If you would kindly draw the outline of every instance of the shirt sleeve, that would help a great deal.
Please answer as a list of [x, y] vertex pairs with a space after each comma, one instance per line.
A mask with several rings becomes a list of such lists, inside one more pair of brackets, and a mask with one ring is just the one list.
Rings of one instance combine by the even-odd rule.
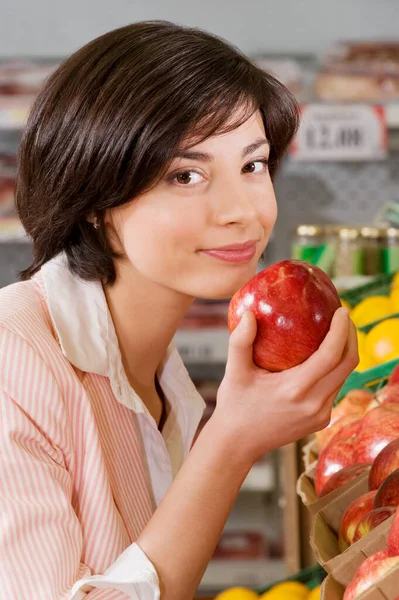
[[[64, 462], [63, 454], [54, 442], [52, 432], [60, 428], [65, 416], [60, 416], [60, 404], [56, 400], [57, 391], [53, 381], [54, 377], [38, 353], [20, 336], [0, 327], [0, 600], [148, 600], [160, 600], [159, 583], [155, 568], [136, 543], [129, 546], [103, 574], [95, 574], [81, 559], [84, 540], [80, 523], [72, 505], [73, 482]], [[43, 405], [41, 412], [37, 406], [38, 402], [43, 403], [44, 391], [47, 398], [53, 392], [55, 401]]]

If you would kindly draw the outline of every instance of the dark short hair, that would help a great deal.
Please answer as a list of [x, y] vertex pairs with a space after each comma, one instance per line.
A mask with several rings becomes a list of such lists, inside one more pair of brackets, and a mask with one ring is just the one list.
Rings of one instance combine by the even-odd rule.
[[[67, 58], [51, 76], [33, 104], [20, 145], [16, 191], [16, 205], [22, 223], [34, 246], [34, 263], [20, 275], [27, 280], [49, 260], [61, 252], [66, 252], [70, 269], [85, 280], [101, 280], [108, 284], [114, 283], [116, 276], [114, 262], [117, 255], [111, 246], [102, 217], [107, 209], [125, 204], [154, 186], [165, 173], [178, 150], [188, 138], [198, 143], [215, 134], [232, 130], [242, 123], [256, 110], [260, 109], [271, 148], [270, 158], [272, 172], [294, 135], [298, 124], [298, 107], [293, 97], [282, 84], [259, 68], [237, 49], [218, 37], [203, 31], [162, 21], [151, 21], [132, 24], [107, 33], [92, 41]], [[101, 226], [96, 230], [88, 220], [94, 214]], [[231, 123], [231, 119], [240, 107], [240, 122]]]

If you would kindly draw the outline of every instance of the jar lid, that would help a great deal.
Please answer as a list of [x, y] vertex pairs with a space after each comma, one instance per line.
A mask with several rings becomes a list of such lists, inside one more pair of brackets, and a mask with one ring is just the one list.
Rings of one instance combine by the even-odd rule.
[[318, 225], [308, 225], [302, 224], [297, 226], [296, 231], [296, 235], [301, 236], [319, 236], [323, 235], [323, 227]]
[[375, 239], [379, 239], [383, 238], [385, 234], [385, 230], [377, 227], [369, 226], [363, 226], [360, 231], [363, 238]]
[[360, 230], [359, 228], [351, 227], [342, 227], [337, 230], [340, 239], [347, 240], [352, 240], [358, 238], [360, 235]]
[[386, 229], [384, 233], [387, 238], [392, 238], [399, 239], [399, 228], [390, 227]]

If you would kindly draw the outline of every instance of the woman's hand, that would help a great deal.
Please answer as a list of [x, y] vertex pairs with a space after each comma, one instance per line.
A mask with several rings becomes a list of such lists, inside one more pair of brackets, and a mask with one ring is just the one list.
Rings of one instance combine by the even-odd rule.
[[217, 406], [212, 418], [219, 419], [221, 435], [234, 436], [241, 453], [247, 454], [249, 461], [254, 462], [265, 452], [299, 439], [328, 425], [334, 400], [345, 380], [358, 364], [357, 335], [346, 308], [340, 308], [335, 313], [330, 330], [319, 348], [307, 361], [293, 368], [277, 373], [270, 373], [253, 364], [253, 344], [256, 334], [256, 319], [252, 312], [246, 312], [230, 338], [226, 373], [218, 391]]

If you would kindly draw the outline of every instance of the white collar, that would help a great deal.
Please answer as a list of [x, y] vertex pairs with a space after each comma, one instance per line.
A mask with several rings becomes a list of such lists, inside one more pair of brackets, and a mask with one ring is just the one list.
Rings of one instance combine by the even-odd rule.
[[[118, 401], [136, 412], [148, 412], [142, 400], [130, 385], [124, 370], [116, 334], [101, 282], [92, 282], [81, 280], [69, 270], [66, 254], [62, 253], [45, 264], [41, 270], [44, 282], [49, 312], [63, 353], [70, 363], [81, 371], [98, 374], [109, 378], [113, 392]], [[157, 372], [160, 384], [169, 401], [189, 403], [194, 410], [202, 413], [205, 404], [191, 380], [176, 348], [172, 342]]]

